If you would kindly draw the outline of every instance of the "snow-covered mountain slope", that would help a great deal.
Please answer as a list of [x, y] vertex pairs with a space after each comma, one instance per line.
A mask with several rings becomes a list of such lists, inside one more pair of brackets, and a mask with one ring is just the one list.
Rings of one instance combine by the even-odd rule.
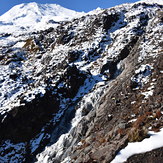
[[163, 5], [163, 1], [161, 0], [142, 0], [137, 3], [141, 2], [144, 2], [150, 4], [158, 4]]
[[[163, 37], [162, 32], [163, 24], [162, 5], [155, 3], [136, 2], [138, 3], [120, 5], [109, 9], [97, 9], [69, 21], [63, 21], [53, 28], [53, 25], [49, 28], [45, 30], [39, 30], [31, 33], [30, 30], [25, 33], [11, 34], [4, 33], [0, 35], [0, 144], [0, 162], [31, 162], [46, 163], [57, 162], [72, 163], [97, 162], [110, 162], [123, 147], [130, 148], [130, 142], [146, 140], [145, 138], [150, 137], [149, 142], [158, 137], [161, 141], [163, 124], [163, 109], [162, 105], [163, 97], [162, 85], [163, 63], [163, 50], [162, 46], [163, 42]], [[160, 141], [160, 144], [146, 150], [141, 150], [144, 152], [163, 146]], [[134, 153], [128, 153], [126, 158]], [[156, 132], [154, 136], [149, 133]], [[140, 147], [144, 143], [139, 143]], [[161, 155], [156, 159], [161, 159]], [[33, 10], [29, 7], [29, 11]], [[43, 11], [40, 15], [44, 15]], [[154, 156], [152, 160], [156, 160]]]
[[7, 33], [26, 32], [30, 33], [28, 32], [32, 31], [32, 32], [45, 29], [52, 26], [57, 26], [60, 22], [64, 21], [68, 21], [76, 17], [78, 17], [84, 14], [85, 13], [81, 13], [68, 9], [67, 9], [55, 4], [38, 4], [34, 2], [31, 3], [26, 3], [15, 6], [7, 12], [1, 16], [0, 17], [0, 33], [6, 32]]

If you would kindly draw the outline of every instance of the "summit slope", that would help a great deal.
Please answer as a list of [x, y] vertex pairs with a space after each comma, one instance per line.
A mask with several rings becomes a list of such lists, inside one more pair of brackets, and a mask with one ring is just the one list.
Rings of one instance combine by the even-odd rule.
[[0, 17], [0, 33], [4, 32], [8, 33], [23, 32], [32, 32], [44, 29], [46, 29], [49, 27], [55, 26], [59, 23], [63, 21], [69, 21], [74, 18], [82, 15], [85, 13], [81, 13], [59, 6], [61, 5], [51, 4], [38, 4], [34, 2], [30, 3], [26, 3], [18, 5], [17, 5], [12, 8], [7, 12], [1, 16]]

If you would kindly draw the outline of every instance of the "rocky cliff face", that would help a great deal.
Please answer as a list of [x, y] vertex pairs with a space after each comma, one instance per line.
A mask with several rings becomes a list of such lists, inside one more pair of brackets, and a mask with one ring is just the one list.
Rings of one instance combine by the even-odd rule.
[[[163, 113], [162, 98], [163, 48], [162, 30], [163, 18], [162, 5], [155, 3], [151, 4], [143, 2], [132, 4], [127, 4], [108, 9], [99, 9], [69, 21], [64, 21], [57, 24], [57, 27], [35, 32], [16, 34], [2, 32], [0, 40], [0, 108], [0, 161], [5, 162], [74, 162], [78, 163], [91, 162], [111, 162], [119, 151], [123, 148], [130, 142], [134, 142], [141, 141], [149, 136], [149, 131], [159, 132], [163, 126], [162, 113]], [[156, 162], [162, 158], [161, 150], [157, 150], [159, 158], [150, 156], [150, 160]], [[138, 155], [128, 160], [129, 163], [135, 160], [140, 160], [142, 156]], [[147, 153], [143, 155], [149, 157]]]

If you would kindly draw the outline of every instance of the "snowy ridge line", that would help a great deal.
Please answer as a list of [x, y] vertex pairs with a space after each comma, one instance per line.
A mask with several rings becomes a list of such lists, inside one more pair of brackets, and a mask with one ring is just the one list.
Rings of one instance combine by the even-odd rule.
[[[33, 32], [39, 30], [44, 30], [49, 28], [50, 27], [57, 27], [60, 22], [65, 21], [69, 21], [75, 18], [85, 15], [85, 13], [83, 12], [78, 12], [59, 6], [61, 5], [51, 4], [38, 4], [34, 2], [30, 3], [26, 3], [18, 5], [17, 5], [12, 8], [7, 12], [1, 16], [0, 17], [0, 31], [5, 31], [5, 33], [11, 33], [17, 35], [22, 33], [26, 33]], [[4, 33], [2, 32], [0, 32], [0, 33]], [[14, 15], [12, 14], [15, 13]]]
[[158, 4], [163, 5], [163, 1], [161, 0], [141, 0], [136, 3], [143, 2], [151, 4]]
[[[87, 15], [96, 15], [102, 12], [105, 9], [98, 8], [94, 10], [87, 13], [82, 12], [78, 12], [68, 9], [64, 8], [59, 5], [55, 4], [38, 4], [34, 2], [30, 2], [32, 3], [25, 3], [18, 5], [17, 5], [12, 8], [7, 12], [4, 14], [0, 16], [0, 31], [5, 31], [5, 33], [11, 33], [15, 35], [20, 35], [18, 34], [33, 32], [39, 30], [44, 30], [50, 28], [48, 27], [52, 27], [56, 28], [60, 22], [65, 21], [71, 21], [72, 19]], [[143, 0], [133, 3], [128, 3], [121, 5], [116, 6], [115, 8], [126, 6], [127, 7], [140, 3], [154, 4], [158, 4], [163, 5], [163, 4], [162, 0]], [[12, 13], [16, 13], [14, 15], [14, 17]], [[0, 32], [1, 35], [4, 32]]]

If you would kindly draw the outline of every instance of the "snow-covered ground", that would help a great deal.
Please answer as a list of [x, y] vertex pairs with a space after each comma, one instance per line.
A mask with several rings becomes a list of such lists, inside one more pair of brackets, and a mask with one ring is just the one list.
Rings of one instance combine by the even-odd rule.
[[155, 149], [159, 148], [163, 146], [163, 129], [161, 129], [161, 131], [157, 133], [150, 131], [149, 133], [150, 137], [145, 139], [140, 142], [130, 143], [123, 149], [118, 153], [114, 160], [111, 161], [111, 163], [122, 163], [126, 161], [129, 157], [134, 155], [137, 154], [143, 153], [154, 150]]
[[163, 5], [163, 0], [142, 0], [137, 3], [141, 2], [145, 2], [151, 4], [157, 4], [155, 3], [162, 5]]
[[34, 32], [34, 31], [47, 29], [50, 27], [56, 27], [60, 22], [65, 21], [69, 21], [73, 19], [74, 18], [82, 16], [84, 13], [77, 12], [69, 9], [67, 9], [55, 4], [38, 4], [34, 2], [30, 3], [26, 3], [14, 6], [14, 7], [0, 17], [0, 33], [12, 33], [16, 34], [21, 33], [25, 33]]

